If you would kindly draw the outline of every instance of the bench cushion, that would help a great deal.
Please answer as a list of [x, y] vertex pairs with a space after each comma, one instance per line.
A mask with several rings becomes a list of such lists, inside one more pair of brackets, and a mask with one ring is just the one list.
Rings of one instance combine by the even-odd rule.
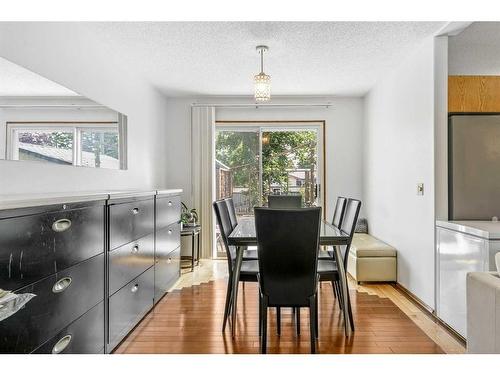
[[353, 238], [350, 249], [350, 253], [358, 258], [369, 257], [397, 257], [397, 252], [395, 248], [383, 242], [368, 234], [356, 233]]

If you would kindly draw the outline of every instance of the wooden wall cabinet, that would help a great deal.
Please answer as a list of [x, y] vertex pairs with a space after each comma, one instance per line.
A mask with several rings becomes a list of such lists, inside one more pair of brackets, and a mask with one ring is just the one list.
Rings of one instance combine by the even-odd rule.
[[496, 113], [500, 112], [500, 76], [448, 76], [448, 113]]

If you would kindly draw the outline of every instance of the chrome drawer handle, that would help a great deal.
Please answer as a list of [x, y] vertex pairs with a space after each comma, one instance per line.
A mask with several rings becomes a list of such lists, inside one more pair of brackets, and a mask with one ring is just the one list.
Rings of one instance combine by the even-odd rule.
[[137, 285], [136, 283], [133, 287], [132, 285], [131, 291], [132, 293], [136, 293], [138, 291], [139, 287], [138, 283]]
[[72, 339], [72, 335], [67, 335], [63, 337], [53, 346], [52, 350], [52, 354], [58, 354], [65, 350], [68, 346], [70, 343]]
[[137, 215], [139, 212], [139, 208], [136, 207], [131, 210], [131, 211], [133, 215]]
[[71, 277], [64, 277], [55, 283], [52, 288], [52, 292], [55, 293], [60, 293], [67, 289], [70, 285], [72, 282], [72, 281]]
[[168, 204], [168, 206], [172, 206], [172, 201], [169, 201]]
[[132, 253], [134, 253], [134, 254], [139, 252], [139, 245], [134, 245], [132, 249]]
[[71, 224], [71, 220], [67, 219], [59, 219], [52, 224], [52, 229], [56, 232], [63, 232], [70, 228], [72, 223]]
[[167, 262], [169, 265], [172, 261], [172, 258], [168, 258]]

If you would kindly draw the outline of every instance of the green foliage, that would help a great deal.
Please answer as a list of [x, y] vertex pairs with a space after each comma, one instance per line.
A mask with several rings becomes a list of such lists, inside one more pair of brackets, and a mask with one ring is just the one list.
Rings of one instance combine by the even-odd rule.
[[59, 148], [64, 149], [71, 149], [73, 144], [73, 133], [63, 132], [24, 132], [19, 134], [19, 141], [25, 143], [37, 145], [47, 146]]
[[187, 205], [183, 202], [181, 202], [182, 207], [181, 208], [181, 222], [184, 224], [193, 223], [197, 223], [198, 221], [198, 214], [196, 210], [197, 209], [188, 209]]
[[273, 132], [263, 133], [263, 146], [262, 150], [263, 158], [263, 192], [264, 196], [268, 195], [271, 191], [271, 184], [279, 184], [283, 192], [288, 192], [288, 174], [287, 169], [312, 169], [316, 164], [316, 133], [312, 131], [277, 131]]
[[[271, 190], [271, 185], [279, 184], [284, 192], [288, 191], [288, 169], [304, 168], [314, 170], [317, 162], [316, 157], [317, 136], [315, 131], [273, 131], [263, 133], [262, 156], [263, 154], [262, 167], [263, 171], [262, 180], [264, 198]], [[233, 175], [233, 186], [238, 187], [248, 187], [252, 206], [260, 204], [259, 189], [259, 132], [252, 132], [218, 131], [216, 141], [216, 159], [231, 168]]]
[[118, 134], [114, 132], [98, 132], [84, 131], [81, 133], [82, 141], [82, 150], [95, 153], [97, 152], [118, 159]]
[[259, 196], [259, 137], [257, 132], [243, 132], [217, 131], [216, 148], [216, 159], [231, 168], [233, 179], [233, 186], [238, 187], [249, 187], [249, 197], [251, 207], [258, 205], [260, 201]]
[[101, 154], [109, 156], [118, 159], [118, 134], [113, 132], [102, 132], [82, 131], [81, 135], [82, 141], [82, 151], [93, 152], [95, 156], [95, 166], [100, 168], [101, 162]]

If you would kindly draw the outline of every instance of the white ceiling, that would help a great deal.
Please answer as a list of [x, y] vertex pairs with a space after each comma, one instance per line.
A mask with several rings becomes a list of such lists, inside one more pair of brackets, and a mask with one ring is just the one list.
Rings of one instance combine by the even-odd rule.
[[0, 57], [0, 96], [78, 96], [78, 94], [60, 85], [9, 61]]
[[443, 26], [445, 22], [179, 22], [159, 22], [109, 23], [80, 23], [85, 32], [94, 33], [104, 48], [116, 55], [130, 72], [141, 75], [168, 96], [201, 95], [252, 95], [252, 77], [259, 71], [259, 61], [255, 46], [263, 43], [271, 47], [265, 62], [265, 73], [272, 75], [272, 95], [364, 95], [381, 75], [389, 71], [424, 38], [433, 34]]

